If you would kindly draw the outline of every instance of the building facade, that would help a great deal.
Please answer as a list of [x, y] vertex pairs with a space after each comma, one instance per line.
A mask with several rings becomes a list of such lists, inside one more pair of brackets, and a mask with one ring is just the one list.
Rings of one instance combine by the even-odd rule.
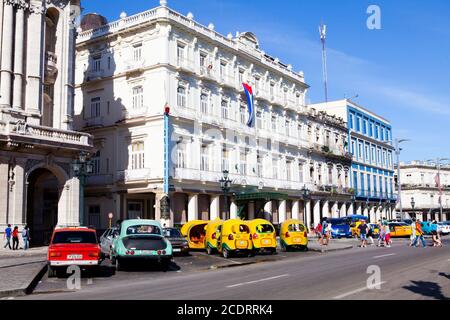
[[392, 137], [392, 127], [389, 121], [347, 99], [310, 106], [346, 119], [348, 124], [348, 145], [352, 156], [351, 179], [351, 186], [354, 190], [354, 198], [355, 204], [354, 213], [366, 215], [373, 222], [383, 218], [395, 218], [395, 212], [396, 198], [394, 180], [394, 160], [395, 150]]
[[[76, 96], [76, 128], [93, 135], [97, 152], [94, 157], [95, 173], [89, 177], [86, 189], [86, 220], [100, 228], [106, 228], [109, 211], [118, 219], [139, 217], [165, 220], [168, 225], [180, 225], [189, 220], [223, 218], [242, 216], [246, 218], [265, 216], [277, 224], [291, 217], [299, 217], [311, 226], [323, 216], [344, 215], [351, 210], [350, 175], [351, 159], [346, 146], [348, 134], [344, 120], [307, 107], [304, 102], [308, 87], [302, 73], [295, 73], [291, 67], [268, 55], [259, 46], [258, 39], [250, 32], [224, 36], [216, 32], [213, 23], [206, 27], [194, 21], [192, 14], [182, 15], [168, 8], [164, 0], [160, 7], [128, 17], [123, 13], [120, 20], [92, 29], [80, 30], [77, 43]], [[249, 125], [249, 104], [242, 83], [251, 85], [254, 101], [254, 125]], [[232, 184], [228, 200], [224, 195], [219, 183], [225, 169], [229, 172]], [[169, 210], [164, 213], [166, 195], [170, 199]], [[165, 107], [170, 107], [170, 115], [165, 123]]]
[[92, 140], [90, 135], [72, 131], [73, 111], [73, 70], [75, 54], [75, 37], [74, 20], [81, 7], [78, 0], [40, 0], [20, 1], [2, 0], [0, 4], [0, 129], [0, 208], [0, 228], [2, 232], [7, 224], [21, 227], [28, 223], [31, 230], [32, 244], [39, 245], [47, 243], [56, 224], [76, 224], [79, 220], [79, 179], [73, 174], [72, 161], [77, 158], [80, 152], [90, 152], [92, 148]]
[[[405, 216], [415, 217], [424, 221], [447, 221], [450, 216], [450, 165], [442, 165], [438, 171], [437, 163], [428, 162], [414, 161], [409, 163], [400, 163], [400, 180], [402, 188], [401, 197], [402, 208]], [[396, 209], [399, 210], [399, 205]]]

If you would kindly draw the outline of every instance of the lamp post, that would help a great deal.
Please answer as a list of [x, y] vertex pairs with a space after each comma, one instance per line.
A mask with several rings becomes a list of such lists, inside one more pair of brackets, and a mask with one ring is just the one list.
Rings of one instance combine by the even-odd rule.
[[77, 159], [72, 164], [75, 176], [79, 178], [79, 220], [80, 226], [84, 226], [84, 186], [86, 181], [86, 177], [93, 172], [93, 165], [91, 161], [87, 160], [87, 153], [81, 151]]
[[223, 177], [219, 180], [220, 184], [220, 186], [224, 194], [225, 215], [226, 217], [224, 218], [228, 218], [229, 217], [228, 200], [228, 194], [230, 190], [231, 184], [232, 181], [229, 178], [229, 174], [228, 170], [224, 170], [223, 173]]
[[415, 201], [414, 197], [411, 197], [411, 202], [412, 214], [413, 216], [411, 218], [415, 217], [415, 210], [414, 212], [415, 208]]
[[310, 195], [311, 191], [304, 185], [305, 186], [301, 189], [304, 202], [304, 215], [303, 220], [308, 228], [308, 225], [309, 221], [307, 221], [306, 210], [307, 201], [310, 199]]
[[397, 171], [398, 199], [400, 214], [400, 219], [404, 221], [402, 205], [401, 192], [401, 186], [400, 167], [400, 154], [402, 149], [400, 148], [400, 144], [404, 142], [410, 141], [410, 139], [396, 139], [395, 142], [395, 152], [397, 160]]

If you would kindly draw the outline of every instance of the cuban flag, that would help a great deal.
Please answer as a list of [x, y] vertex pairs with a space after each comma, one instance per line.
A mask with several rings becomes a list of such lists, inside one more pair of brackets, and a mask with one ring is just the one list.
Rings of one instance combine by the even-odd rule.
[[252, 87], [249, 85], [245, 83], [243, 83], [244, 90], [247, 98], [248, 106], [248, 110], [249, 116], [247, 124], [248, 127], [254, 127], [255, 117], [254, 99]]

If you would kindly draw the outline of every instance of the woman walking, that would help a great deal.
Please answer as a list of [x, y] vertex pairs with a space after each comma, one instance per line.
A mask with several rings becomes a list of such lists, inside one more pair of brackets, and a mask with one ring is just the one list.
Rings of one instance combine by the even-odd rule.
[[13, 246], [13, 250], [18, 250], [19, 244], [19, 231], [18, 226], [15, 226], [12, 233]]

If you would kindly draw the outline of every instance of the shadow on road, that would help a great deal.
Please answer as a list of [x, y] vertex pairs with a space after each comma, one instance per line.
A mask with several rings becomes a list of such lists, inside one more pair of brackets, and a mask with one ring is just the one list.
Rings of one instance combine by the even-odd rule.
[[443, 295], [441, 286], [438, 284], [433, 282], [421, 281], [411, 281], [412, 285], [408, 286], [403, 286], [403, 288], [408, 290], [414, 293], [427, 297], [433, 298], [439, 300], [449, 300], [450, 298], [447, 297]]
[[440, 276], [447, 278], [449, 281], [450, 279], [450, 274], [444, 273], [445, 272], [440, 272], [439, 275]]

